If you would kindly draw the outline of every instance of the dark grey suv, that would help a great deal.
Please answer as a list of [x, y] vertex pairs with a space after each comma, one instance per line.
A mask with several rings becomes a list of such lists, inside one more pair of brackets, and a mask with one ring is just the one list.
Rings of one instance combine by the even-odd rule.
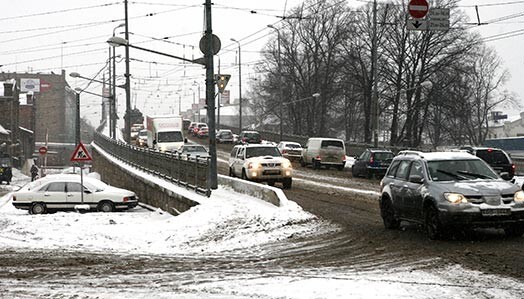
[[503, 228], [508, 236], [521, 236], [524, 232], [524, 192], [516, 185], [502, 179], [480, 158], [464, 152], [438, 152], [428, 153], [405, 151], [395, 157], [381, 183], [380, 208], [385, 227], [389, 229], [399, 228], [401, 219], [422, 224], [427, 234], [430, 239], [439, 239], [455, 229], [478, 227], [492, 227]]

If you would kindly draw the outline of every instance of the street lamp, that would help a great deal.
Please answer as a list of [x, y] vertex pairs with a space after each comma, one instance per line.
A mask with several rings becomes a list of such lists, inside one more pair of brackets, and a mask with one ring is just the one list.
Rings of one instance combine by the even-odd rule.
[[192, 86], [197, 85], [198, 91], [198, 100], [197, 104], [198, 114], [198, 122], [200, 122], [200, 116], [201, 118], [200, 113], [200, 84], [196, 81], [194, 81]]
[[[116, 58], [115, 47], [111, 47], [112, 49], [112, 78], [109, 79], [113, 81], [112, 82], [111, 95], [113, 96], [113, 100], [111, 103], [111, 107], [110, 111], [111, 115], [110, 117], [111, 123], [110, 135], [114, 140], [116, 137], [116, 123], [117, 119], [116, 102]], [[126, 23], [121, 23], [113, 29], [113, 35], [111, 36], [115, 37], [116, 32], [115, 34], [116, 29], [126, 26]], [[127, 93], [127, 88], [126, 91]]]
[[283, 139], [283, 86], [282, 78], [281, 59], [281, 51], [280, 42], [281, 38], [279, 29], [270, 24], [266, 27], [276, 30], [277, 34], [278, 54], [278, 59], [277, 66], [278, 64], [279, 82], [279, 92], [280, 100], [279, 98], [280, 104], [280, 141], [284, 140]]
[[231, 37], [231, 41], [236, 42], [238, 45], [238, 56], [239, 76], [239, 135], [242, 130], [242, 91], [241, 69], [241, 49], [240, 42], [232, 38]]
[[[110, 111], [110, 137], [114, 139], [116, 138], [116, 126], [117, 114], [115, 102], [116, 102], [116, 93], [115, 92], [111, 93], [110, 93], [109, 97], [103, 97], [109, 99], [110, 105], [111, 106]], [[73, 72], [69, 75], [74, 78], [79, 78], [87, 80], [90, 82], [94, 82], [98, 83], [105, 84], [105, 82], [92, 78], [85, 77], [81, 75], [77, 72]], [[123, 88], [126, 86], [119, 86], [117, 87]], [[113, 85], [113, 89], [115, 89], [116, 85]]]

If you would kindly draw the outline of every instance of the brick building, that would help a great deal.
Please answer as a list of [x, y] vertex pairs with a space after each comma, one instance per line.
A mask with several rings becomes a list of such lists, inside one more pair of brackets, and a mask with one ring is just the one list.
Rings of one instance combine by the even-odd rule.
[[[19, 108], [16, 112], [20, 126], [34, 133], [35, 142], [45, 142], [47, 133], [49, 142], [64, 143], [75, 143], [76, 101], [75, 92], [69, 88], [64, 69], [60, 74], [43, 74], [39, 73], [35, 74], [25, 73], [0, 73], [0, 81], [6, 81], [12, 79], [16, 80], [17, 91], [20, 92], [21, 103]], [[4, 109], [0, 107], [0, 112], [4, 112]], [[33, 121], [32, 117], [33, 113], [35, 117]], [[33, 93], [32, 97], [27, 95]]]

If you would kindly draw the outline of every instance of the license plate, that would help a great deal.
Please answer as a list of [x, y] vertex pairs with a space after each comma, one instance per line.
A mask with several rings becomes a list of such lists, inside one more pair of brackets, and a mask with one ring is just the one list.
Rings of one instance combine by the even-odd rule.
[[280, 174], [280, 170], [265, 170], [264, 173], [266, 175], [276, 175]]
[[507, 216], [511, 214], [511, 210], [509, 209], [482, 209], [481, 212], [482, 216]]

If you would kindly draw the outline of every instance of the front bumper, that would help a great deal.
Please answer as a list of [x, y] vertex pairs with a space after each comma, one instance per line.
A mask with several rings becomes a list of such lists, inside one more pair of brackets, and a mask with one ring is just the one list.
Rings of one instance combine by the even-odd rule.
[[249, 180], [256, 181], [280, 181], [292, 177], [292, 168], [260, 168], [258, 169], [248, 169], [246, 174]]
[[475, 227], [504, 227], [511, 224], [520, 223], [524, 224], [524, 206], [520, 204], [517, 208], [513, 205], [507, 205], [493, 206], [469, 204], [464, 204], [450, 205], [444, 204], [439, 206], [440, 218], [443, 225], [451, 226], [452, 225]]

